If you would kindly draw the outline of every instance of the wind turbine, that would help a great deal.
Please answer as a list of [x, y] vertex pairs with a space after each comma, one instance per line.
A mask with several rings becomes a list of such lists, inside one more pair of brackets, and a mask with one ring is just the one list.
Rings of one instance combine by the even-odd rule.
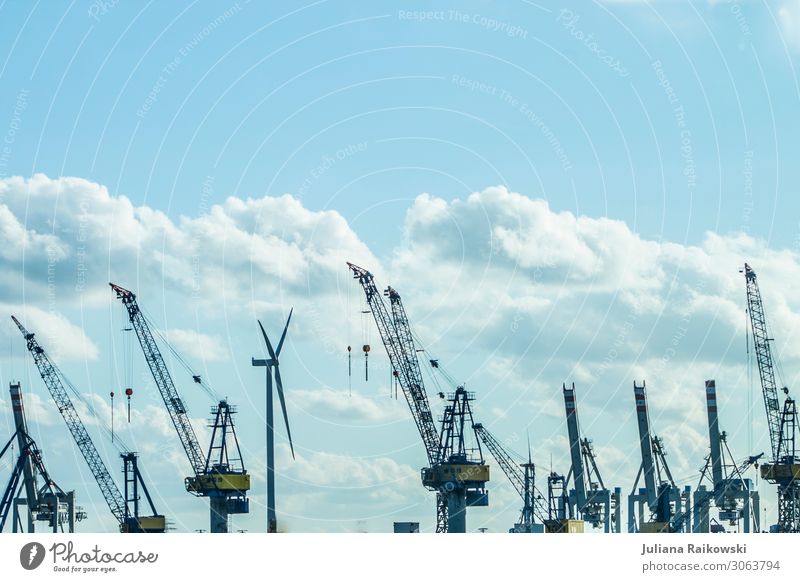
[[273, 402], [273, 373], [281, 406], [293, 459], [295, 458], [285, 402], [283, 389], [279, 367], [279, 359], [293, 311], [291, 309], [276, 350], [274, 350], [262, 324], [258, 321], [269, 355], [269, 359], [251, 359], [253, 366], [267, 367], [266, 386], [266, 435], [267, 449], [266, 453], [267, 467], [267, 533], [277, 533], [277, 522], [275, 510], [274, 457], [274, 425]]

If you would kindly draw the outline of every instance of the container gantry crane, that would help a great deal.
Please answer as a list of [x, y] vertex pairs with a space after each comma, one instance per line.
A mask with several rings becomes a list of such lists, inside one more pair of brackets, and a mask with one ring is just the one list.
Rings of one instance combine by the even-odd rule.
[[[666, 455], [662, 439], [651, 433], [649, 414], [646, 398], [646, 387], [644, 381], [640, 387], [634, 381], [634, 390], [642, 461], [631, 493], [628, 498], [628, 529], [630, 533], [676, 533], [685, 531], [689, 523], [691, 487], [687, 486], [682, 493], [675, 483], [666, 460]], [[645, 487], [637, 491], [637, 487], [643, 474]], [[646, 518], [645, 505], [651, 515]], [[638, 521], [636, 510], [638, 505]]]
[[[249, 500], [246, 495], [250, 487], [250, 476], [244, 468], [236, 437], [231, 414], [233, 410], [224, 399], [211, 411], [214, 416], [212, 438], [207, 455], [203, 453], [187, 413], [187, 409], [175, 386], [167, 366], [147, 321], [138, 304], [136, 296], [133, 292], [113, 283], [108, 284], [126, 308], [130, 323], [135, 331], [146, 361], [194, 474], [184, 479], [187, 491], [197, 496], [209, 498], [210, 510], [210, 533], [227, 533], [229, 529], [229, 514], [249, 513]], [[234, 438], [238, 458], [228, 457], [228, 438]]]
[[[19, 450], [19, 455], [0, 503], [0, 533], [4, 528], [9, 513], [13, 505], [13, 532], [24, 531], [34, 534], [36, 522], [46, 522], [53, 533], [64, 530], [65, 524], [69, 533], [74, 533], [75, 522], [83, 519], [86, 515], [83, 509], [75, 506], [75, 491], [65, 492], [53, 481], [44, 465], [42, 454], [33, 438], [29, 435], [20, 384], [11, 382], [10, 393], [15, 426], [14, 434], [0, 453], [0, 458], [15, 440]], [[21, 519], [20, 507], [25, 507], [27, 530]], [[20, 497], [24, 489], [25, 498]], [[39, 486], [40, 477], [44, 483]]]
[[[451, 396], [450, 412], [446, 407], [441, 436], [437, 431], [424, 385], [416, 348], [408, 319], [400, 295], [389, 286], [384, 293], [392, 307], [390, 312], [375, 284], [373, 275], [367, 270], [348, 262], [348, 267], [365, 292], [366, 300], [377, 326], [395, 377], [401, 387], [422, 440], [429, 466], [422, 469], [423, 486], [437, 494], [437, 533], [459, 533], [465, 531], [465, 512], [467, 506], [484, 506], [489, 504], [485, 484], [489, 479], [489, 469], [478, 452], [478, 457], [469, 457], [462, 448], [464, 433], [453, 432], [456, 427], [462, 428], [471, 397], [462, 389]], [[457, 437], [457, 446], [452, 447], [453, 437]]]
[[765, 313], [755, 271], [746, 263], [743, 269], [746, 281], [747, 305], [755, 353], [766, 411], [772, 457], [771, 462], [761, 464], [761, 477], [771, 483], [776, 484], [778, 491], [778, 523], [769, 529], [774, 533], [800, 533], [800, 460], [796, 452], [797, 416], [795, 400], [790, 397], [788, 388], [784, 386], [782, 390], [785, 396], [783, 408], [780, 407], [774, 362], [770, 342], [774, 339], [769, 337]]
[[[121, 533], [163, 533], [166, 528], [165, 516], [157, 514], [148, 491], [135, 463], [136, 453], [128, 452], [122, 453], [125, 475], [125, 496], [121, 493], [106, 467], [99, 453], [85, 427], [65, 387], [62, 379], [63, 375], [51, 361], [32, 333], [25, 328], [15, 316], [11, 317], [25, 339], [27, 348], [32, 356], [42, 379], [53, 399], [88, 467], [98, 485], [105, 500], [114, 518], [118, 521]], [[141, 517], [138, 512], [138, 486], [129, 491], [128, 483], [139, 483], [146, 496], [154, 515]]]
[[[719, 511], [719, 521], [736, 527], [741, 520], [743, 533], [760, 532], [759, 494], [750, 478], [744, 478], [743, 471], [758, 460], [764, 454], [749, 457], [742, 468], [735, 462], [727, 442], [727, 434], [719, 430], [717, 397], [715, 380], [706, 380], [705, 386], [709, 432], [710, 451], [701, 474], [700, 482], [694, 494], [692, 531], [696, 533], [725, 533], [725, 528], [719, 523], [712, 529], [709, 518], [711, 501]], [[702, 480], [710, 477], [711, 490], [707, 489]]]
[[[510, 453], [482, 423], [476, 423], [473, 427], [477, 435], [495, 459], [513, 487], [522, 498], [523, 504], [519, 521], [508, 533], [544, 533], [544, 525], [547, 520], [547, 511], [543, 504], [543, 497], [536, 487], [535, 482], [535, 466], [532, 461], [529, 449], [527, 462], [517, 463], [513, 460]], [[535, 522], [537, 518], [540, 523]]]
[[621, 533], [621, 489], [616, 487], [613, 492], [606, 488], [596, 463], [596, 456], [591, 439], [581, 437], [574, 383], [569, 389], [564, 383], [562, 387], [564, 397], [570, 450], [571, 466], [567, 481], [572, 477], [574, 488], [569, 495], [570, 503], [575, 509], [574, 513], [595, 528], [603, 527], [605, 533]]

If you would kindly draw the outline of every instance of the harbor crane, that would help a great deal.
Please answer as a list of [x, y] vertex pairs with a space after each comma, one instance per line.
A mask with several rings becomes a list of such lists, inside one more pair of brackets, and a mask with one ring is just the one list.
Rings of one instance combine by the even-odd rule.
[[[628, 532], [633, 533], [676, 533], [685, 531], [689, 521], [691, 487], [687, 486], [683, 492], [676, 485], [666, 460], [666, 454], [662, 438], [651, 434], [649, 414], [646, 398], [646, 387], [644, 381], [640, 387], [634, 381], [634, 390], [642, 461], [631, 493], [628, 498]], [[645, 487], [637, 491], [637, 487], [643, 475]], [[650, 514], [648, 518], [645, 506]]]
[[798, 422], [795, 400], [789, 396], [789, 389], [785, 386], [781, 389], [785, 396], [782, 409], [779, 402], [778, 385], [775, 375], [775, 360], [772, 354], [771, 343], [773, 339], [768, 334], [766, 317], [758, 283], [756, 272], [746, 263], [743, 269], [746, 282], [747, 305], [754, 347], [765, 406], [771, 447], [771, 461], [761, 464], [761, 477], [770, 483], [778, 485], [778, 519], [776, 524], [769, 529], [772, 533], [800, 533], [800, 459], [797, 454], [796, 441]]
[[621, 533], [621, 489], [616, 487], [613, 492], [606, 488], [596, 463], [596, 455], [591, 439], [581, 437], [577, 406], [575, 387], [573, 382], [571, 388], [567, 388], [566, 383], [562, 385], [570, 447], [571, 467], [566, 480], [572, 479], [574, 489], [569, 492], [570, 505], [575, 508], [574, 513], [595, 528], [603, 527], [605, 533]]
[[437, 533], [462, 533], [466, 531], [466, 507], [489, 505], [485, 484], [489, 479], [489, 467], [484, 463], [480, 448], [473, 452], [466, 448], [464, 430], [467, 418], [471, 418], [470, 402], [475, 396], [460, 387], [451, 395], [443, 417], [441, 434], [437, 431], [424, 385], [416, 348], [407, 315], [399, 293], [390, 286], [384, 291], [391, 308], [391, 313], [375, 284], [373, 275], [367, 270], [348, 262], [348, 267], [365, 292], [366, 300], [377, 326], [395, 377], [400, 385], [425, 448], [428, 464], [421, 472], [423, 485], [437, 494]]
[[193, 474], [184, 480], [187, 491], [197, 496], [210, 498], [210, 532], [215, 533], [227, 533], [229, 529], [229, 514], [249, 513], [249, 500], [246, 496], [250, 486], [250, 477], [244, 467], [231, 415], [236, 411], [223, 399], [213, 409], [212, 438], [207, 455], [203, 453], [188, 416], [186, 406], [178, 392], [148, 323], [138, 304], [134, 293], [113, 283], [108, 284], [126, 308], [131, 325], [135, 331], [147, 363], [192, 469]]
[[[719, 429], [717, 397], [715, 380], [706, 380], [705, 386], [709, 432], [710, 451], [701, 474], [700, 482], [694, 494], [692, 531], [696, 533], [725, 533], [725, 528], [720, 522], [727, 522], [732, 526], [737, 526], [741, 520], [743, 533], [760, 532], [759, 494], [750, 478], [744, 478], [743, 473], [750, 465], [755, 463], [763, 454], [749, 457], [741, 466], [736, 463], [728, 445], [727, 434]], [[710, 507], [712, 500], [719, 513], [719, 523], [710, 525]], [[703, 483], [704, 479], [710, 479], [711, 489], [707, 489]]]
[[[32, 356], [42, 378], [99, 488], [112, 514], [119, 524], [120, 531], [124, 533], [163, 533], [166, 528], [166, 521], [164, 516], [157, 513], [149, 493], [138, 469], [136, 453], [127, 451], [122, 454], [124, 471], [125, 495], [121, 493], [106, 467], [99, 453], [85, 427], [64, 385], [63, 374], [51, 361], [32, 333], [25, 328], [15, 316], [11, 317], [25, 339], [27, 348]], [[139, 485], [146, 497], [153, 514], [149, 516], [139, 516], [138, 489]]]
[[[0, 533], [4, 528], [9, 513], [13, 505], [12, 530], [15, 533], [21, 530], [34, 534], [36, 522], [46, 522], [53, 533], [64, 530], [65, 524], [69, 533], [74, 533], [75, 522], [83, 519], [86, 515], [83, 509], [75, 506], [75, 491], [64, 492], [50, 476], [44, 464], [42, 453], [28, 431], [20, 382], [11, 382], [10, 391], [15, 430], [8, 442], [0, 453], [0, 458], [16, 440], [19, 454], [0, 502]], [[20, 508], [25, 506], [26, 524], [22, 522]], [[38, 485], [40, 477], [44, 484]], [[24, 490], [26, 497], [20, 497]]]
[[[513, 460], [509, 452], [482, 423], [477, 423], [473, 427], [477, 435], [495, 459], [513, 487], [522, 498], [523, 504], [519, 521], [514, 527], [510, 529], [508, 533], [544, 533], [544, 525], [548, 518], [547, 509], [543, 505], [543, 497], [536, 487], [535, 482], [535, 466], [532, 461], [529, 446], [527, 462], [518, 463]], [[537, 518], [540, 523], [535, 522]]]

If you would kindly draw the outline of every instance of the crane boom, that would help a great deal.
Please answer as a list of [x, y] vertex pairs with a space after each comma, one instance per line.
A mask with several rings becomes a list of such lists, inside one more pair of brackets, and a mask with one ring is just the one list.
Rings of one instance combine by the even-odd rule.
[[566, 384], [561, 385], [564, 397], [572, 467], [572, 475], [577, 497], [577, 505], [579, 510], [583, 510], [587, 500], [586, 487], [586, 483], [583, 460], [583, 444], [580, 437], [580, 433], [575, 392], [574, 382], [571, 388], [567, 388]]
[[710, 453], [709, 459], [711, 470], [712, 481], [715, 494], [715, 502], [719, 507], [723, 502], [723, 474], [724, 464], [722, 454], [722, 441], [719, 426], [715, 380], [707, 380], [705, 383], [706, 391], [707, 411], [709, 431]]
[[656, 509], [658, 497], [658, 488], [656, 482], [656, 469], [654, 460], [653, 441], [650, 430], [650, 422], [646, 399], [645, 385], [639, 386], [634, 382], [634, 390], [642, 460], [641, 469], [644, 475], [645, 485], [647, 493], [647, 498], [648, 505], [653, 512]]
[[[28, 435], [27, 421], [22, 397], [21, 386], [19, 383], [10, 383], [10, 394], [15, 422], [19, 449], [21, 453], [26, 450], [29, 438], [32, 444], [33, 442]], [[24, 484], [26, 489], [26, 497], [29, 507], [35, 511], [38, 507], [40, 502], [37, 484], [37, 470], [36, 455], [27, 454], [23, 467]], [[30, 450], [33, 452], [37, 450], [34, 443]]]
[[[526, 512], [531, 513], [543, 523], [547, 521], [547, 509], [543, 506], [542, 497], [538, 492], [534, 484], [525, 478], [524, 465], [517, 464], [512, 458], [510, 454], [495, 437], [483, 424], [477, 423], [472, 426], [476, 433], [495, 459], [503, 472], [524, 502], [523, 513], [523, 522]], [[529, 460], [530, 469], [534, 464]]]
[[43, 380], [67, 425], [78, 448], [82, 454], [111, 512], [119, 522], [123, 523], [126, 517], [126, 502], [109, 473], [102, 459], [78, 414], [63, 384], [60, 374], [34, 336], [19, 321], [16, 317], [12, 316], [14, 322], [26, 340], [27, 348], [31, 354]]
[[389, 298], [391, 312], [374, 283], [374, 277], [369, 271], [348, 262], [348, 267], [365, 292], [367, 303], [374, 318], [392, 367], [393, 374], [400, 385], [423, 443], [429, 464], [422, 472], [422, 485], [437, 494], [437, 532], [464, 532], [466, 527], [466, 508], [489, 505], [484, 486], [489, 479], [489, 472], [478, 447], [479, 459], [470, 459], [464, 444], [464, 427], [467, 417], [472, 418], [469, 403], [475, 396], [458, 386], [452, 397], [452, 404], [446, 407], [441, 432], [437, 431], [424, 385], [413, 335], [400, 295], [389, 286], [383, 294]]
[[135, 331], [149, 368], [187, 456], [195, 476], [201, 476], [205, 471], [205, 457], [188, 417], [186, 408], [178, 393], [162, 355], [146, 320], [139, 307], [134, 293], [115, 284], [108, 283], [127, 309], [129, 319]]
[[368, 304], [375, 320], [383, 343], [388, 354], [393, 371], [397, 372], [397, 377], [423, 442], [429, 462], [432, 466], [439, 461], [439, 435], [430, 408], [408, 320], [399, 294], [390, 287], [386, 292], [392, 307], [391, 315], [374, 282], [373, 275], [364, 269], [348, 262], [348, 266], [364, 290]]
[[746, 263], [744, 269], [746, 281], [747, 302], [753, 340], [762, 389], [773, 456], [773, 459], [778, 460], [781, 455], [780, 451], [782, 415], [779, 403], [777, 386], [770, 343], [771, 339], [768, 335], [765, 313], [755, 271]]

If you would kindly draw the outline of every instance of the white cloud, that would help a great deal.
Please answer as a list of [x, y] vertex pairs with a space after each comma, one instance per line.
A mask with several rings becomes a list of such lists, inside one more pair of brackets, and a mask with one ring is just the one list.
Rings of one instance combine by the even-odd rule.
[[223, 361], [228, 359], [229, 355], [228, 350], [218, 337], [202, 333], [195, 330], [177, 329], [169, 329], [161, 332], [164, 336], [180, 353], [188, 355], [201, 361]]
[[419, 483], [419, 471], [407, 465], [403, 465], [388, 457], [360, 458], [320, 451], [306, 454], [296, 452], [296, 459], [292, 461], [287, 444], [281, 444], [275, 449], [279, 456], [278, 461], [280, 465], [287, 468], [287, 473], [292, 479], [305, 484], [330, 488], [359, 489], [374, 487], [384, 487], [396, 491], [416, 488]]
[[[23, 404], [28, 430], [36, 439], [39, 429], [39, 425], [52, 426], [62, 422], [48, 394], [45, 399], [33, 390], [31, 386], [21, 385]], [[14, 429], [15, 423], [10, 402], [10, 395], [6, 391], [0, 402], [0, 418], [4, 418], [0, 425], [8, 428], [8, 436]], [[36, 390], [41, 389], [37, 385]]]
[[350, 424], [372, 424], [383, 423], [405, 419], [408, 415], [408, 409], [406, 403], [401, 400], [389, 400], [385, 395], [380, 399], [328, 388], [322, 388], [318, 390], [295, 390], [293, 399], [302, 405], [304, 411], [316, 417], [329, 421]]
[[[244, 200], [230, 197], [200, 217], [181, 217], [177, 224], [161, 212], [145, 206], [135, 207], [126, 196], [112, 196], [105, 187], [79, 178], [50, 178], [39, 173], [28, 180], [18, 177], [0, 180], [0, 219], [14, 234], [10, 253], [0, 254], [0, 261], [7, 267], [0, 279], [0, 289], [5, 297], [22, 298], [32, 302], [47, 299], [49, 289], [55, 288], [59, 302], [104, 305], [111, 301], [107, 281], [151, 292], [167, 288], [215, 307], [208, 313], [216, 313], [222, 305], [227, 310], [271, 310], [282, 296], [289, 294], [319, 305], [320, 295], [335, 295], [339, 279], [345, 280], [344, 260], [376, 263], [375, 259], [337, 211], [310, 211], [291, 195]], [[24, 263], [16, 247], [26, 246]]]
[[[735, 455], [759, 451], [744, 451], [744, 279], [736, 270], [746, 260], [757, 270], [776, 346], [791, 379], [800, 357], [800, 299], [790, 293], [800, 281], [800, 258], [795, 251], [769, 249], [764, 242], [743, 234], [708, 233], [694, 245], [647, 240], [621, 221], [554, 210], [547, 203], [496, 186], [457, 200], [421, 194], [406, 213], [402, 240], [388, 263], [381, 264], [337, 212], [308, 210], [292, 196], [226, 200], [201, 217], [183, 217], [174, 223], [162, 213], [109, 194], [104, 187], [76, 178], [49, 179], [39, 174], [27, 181], [17, 178], [0, 181], [0, 220], [16, 233], [1, 257], [0, 289], [8, 299], [0, 315], [16, 311], [60, 359], [97, 358], [98, 347], [65, 315], [81, 301], [90, 309], [112, 303], [107, 280], [136, 287], [153, 306], [164, 302], [155, 290], [170, 288], [205, 305], [203, 332], [159, 323], [182, 352], [206, 360], [227, 352], [222, 340], [226, 318], [279, 312], [282, 319], [289, 304], [297, 306], [291, 334], [321, 352], [336, 353], [346, 296], [360, 293], [343, 265], [348, 258], [374, 272], [379, 289], [391, 283], [402, 295], [416, 333], [441, 364], [477, 393], [475, 420], [497, 424], [497, 434], [531, 434], [535, 458], [561, 472], [568, 470], [561, 383], [575, 381], [580, 394], [582, 427], [595, 442], [607, 485], [629, 487], [638, 467], [632, 381], [647, 379], [654, 430], [665, 439], [674, 473], [695, 473], [705, 454], [705, 422], [702, 392], [703, 380], [716, 377], [721, 388], [723, 428], [734, 436]], [[352, 455], [354, 444], [347, 440], [341, 454], [303, 451], [293, 463], [284, 444], [279, 446], [292, 488], [330, 488], [338, 493], [354, 490], [363, 503], [374, 503], [371, 489], [391, 485], [392, 504], [415, 496], [428, 508], [432, 503], [419, 484], [418, 469], [384, 456]], [[414, 430], [406, 404], [326, 388], [295, 391], [292, 401], [333, 429], [359, 424], [378, 435], [402, 421]], [[186, 466], [166, 414], [140, 400], [131, 419], [170, 446], [144, 439], [136, 446], [164, 457], [160, 466]], [[48, 247], [55, 274], [55, 303], [50, 310]], [[307, 351], [310, 374], [329, 382]], [[38, 201], [26, 218], [28, 199]]]
[[778, 17], [781, 27], [783, 37], [786, 42], [795, 49], [800, 48], [800, 0], [785, 0], [780, 5], [777, 11]]
[[52, 361], [56, 364], [70, 360], [96, 360], [98, 356], [98, 347], [79, 326], [68, 320], [66, 316], [57, 311], [46, 311], [32, 304], [14, 305], [0, 303], [0, 336], [7, 341], [11, 337], [16, 345], [25, 345], [19, 330], [10, 318], [13, 314], [27, 330], [35, 334], [38, 342], [45, 350]]

